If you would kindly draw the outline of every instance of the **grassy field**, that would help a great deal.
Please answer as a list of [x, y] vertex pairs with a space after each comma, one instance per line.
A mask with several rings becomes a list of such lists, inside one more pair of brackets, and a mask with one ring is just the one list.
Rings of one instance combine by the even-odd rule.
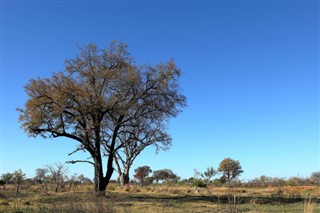
[[39, 186], [25, 186], [18, 197], [15, 196], [14, 186], [7, 186], [7, 190], [0, 190], [0, 212], [14, 212], [18, 213], [25, 212], [105, 212], [110, 213], [117, 212], [121, 213], [142, 212], [168, 213], [189, 212], [229, 212], [229, 207], [233, 207], [234, 212], [281, 212], [320, 213], [320, 189], [312, 186], [289, 187], [248, 188], [242, 188], [232, 189], [232, 205], [228, 205], [228, 189], [223, 187], [212, 187], [196, 189], [190, 186], [163, 186], [159, 185], [143, 187], [144, 188], [134, 185], [122, 188], [114, 184], [109, 185], [107, 195], [99, 198], [92, 195], [92, 186], [88, 185], [84, 186], [79, 186], [71, 190], [62, 189], [62, 192], [55, 193], [51, 190], [47, 191]]

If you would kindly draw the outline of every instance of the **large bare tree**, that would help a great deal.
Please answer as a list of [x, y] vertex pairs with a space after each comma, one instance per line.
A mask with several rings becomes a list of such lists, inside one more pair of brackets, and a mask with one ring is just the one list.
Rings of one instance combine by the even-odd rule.
[[[111, 42], [109, 48], [101, 49], [91, 44], [81, 49], [80, 53], [76, 58], [67, 60], [65, 71], [53, 74], [51, 78], [43, 78], [31, 79], [24, 89], [29, 97], [23, 109], [18, 109], [21, 113], [20, 120], [24, 129], [29, 135], [34, 137], [41, 136], [45, 138], [50, 137], [54, 138], [65, 137], [79, 142], [79, 146], [73, 153], [83, 150], [89, 153], [91, 158], [71, 161], [71, 163], [84, 162], [92, 164], [94, 169], [95, 194], [103, 195], [114, 171], [113, 164], [117, 152], [126, 145], [128, 141], [122, 139], [123, 135], [128, 135], [127, 130], [139, 128], [141, 119], [145, 119], [152, 124], [159, 121], [166, 122], [171, 118], [176, 116], [186, 104], [186, 97], [181, 94], [178, 82], [180, 75], [180, 71], [172, 60], [153, 66], [149, 65], [137, 66], [127, 50], [127, 45], [117, 42]], [[106, 157], [106, 165], [103, 165], [102, 157]], [[135, 143], [132, 139], [130, 144]]]

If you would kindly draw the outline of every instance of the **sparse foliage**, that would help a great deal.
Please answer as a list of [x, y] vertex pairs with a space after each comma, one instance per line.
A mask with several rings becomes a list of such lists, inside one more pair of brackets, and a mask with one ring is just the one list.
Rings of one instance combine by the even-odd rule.
[[193, 177], [197, 179], [199, 179], [201, 175], [201, 172], [197, 169], [192, 170], [194, 171], [194, 176]]
[[[104, 194], [106, 188], [114, 171], [113, 164], [117, 154], [121, 154], [120, 149], [130, 146], [136, 146], [143, 150], [142, 144], [149, 142], [143, 138], [150, 138], [154, 131], [158, 131], [160, 135], [166, 135], [165, 125], [171, 117], [175, 117], [186, 104], [186, 98], [181, 94], [178, 82], [180, 71], [172, 60], [153, 66], [137, 66], [127, 50], [127, 44], [112, 42], [109, 48], [100, 50], [96, 46], [91, 44], [81, 49], [79, 56], [66, 62], [65, 72], [56, 73], [50, 78], [31, 79], [24, 89], [29, 97], [23, 109], [18, 109], [21, 113], [20, 120], [25, 131], [31, 136], [35, 137], [39, 136], [52, 138], [65, 137], [76, 141], [80, 144], [72, 154], [82, 150], [88, 152], [92, 160], [74, 160], [69, 163], [85, 162], [94, 165], [94, 173], [95, 191], [97, 195]], [[150, 141], [158, 142], [163, 140], [157, 139], [157, 132]], [[106, 167], [105, 171], [102, 158], [106, 156]], [[165, 139], [166, 143], [172, 141]]]
[[213, 178], [217, 173], [217, 171], [212, 167], [208, 167], [201, 175], [202, 179], [203, 177], [204, 179], [205, 184], [209, 184], [209, 183], [212, 177]]
[[160, 117], [159, 120], [152, 120], [141, 117], [139, 120], [135, 120], [132, 122], [138, 122], [140, 127], [131, 127], [137, 125], [132, 123], [122, 131], [119, 135], [119, 139], [123, 144], [123, 148], [116, 152], [115, 161], [117, 168], [121, 185], [127, 185], [129, 182], [129, 175], [130, 169], [134, 161], [139, 154], [148, 146], [153, 145], [156, 147], [156, 153], [160, 150], [165, 150], [169, 149], [172, 140], [170, 136], [166, 132], [164, 122]]
[[20, 187], [22, 183], [25, 179], [26, 174], [23, 173], [21, 169], [18, 170], [13, 172], [12, 175], [12, 180], [14, 184], [15, 182], [16, 186], [16, 196], [20, 195], [19, 194]]
[[55, 163], [53, 164], [49, 164], [48, 163], [47, 168], [49, 172], [50, 177], [52, 181], [55, 185], [55, 192], [58, 192], [59, 189], [64, 180], [64, 176], [67, 172], [68, 170], [65, 165], [66, 164], [59, 163]]

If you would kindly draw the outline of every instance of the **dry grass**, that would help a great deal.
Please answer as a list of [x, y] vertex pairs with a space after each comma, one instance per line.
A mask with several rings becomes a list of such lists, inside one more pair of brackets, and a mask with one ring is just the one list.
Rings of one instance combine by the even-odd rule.
[[313, 201], [311, 197], [310, 198], [305, 200], [303, 209], [303, 213], [311, 213], [315, 212], [316, 207], [317, 203], [316, 205], [315, 201]]
[[[8, 186], [6, 191], [0, 189], [0, 212], [60, 212], [109, 212], [126, 213], [137, 212], [141, 213], [148, 212], [163, 213], [190, 212], [227, 212], [228, 206], [228, 189], [223, 187], [215, 187], [201, 188], [197, 194], [194, 188], [189, 186], [169, 185], [155, 185], [144, 187], [133, 185], [122, 188], [116, 184], [109, 184], [106, 197], [99, 198], [92, 196], [92, 185], [87, 185], [79, 186], [71, 190], [64, 189], [58, 193], [47, 191], [38, 186], [31, 186], [23, 188], [19, 197], [14, 197], [14, 186]], [[319, 190], [315, 187], [271, 187], [269, 188], [239, 188], [232, 190], [235, 202], [233, 206], [243, 212], [259, 213], [270, 212], [279, 212], [320, 213], [319, 201]]]

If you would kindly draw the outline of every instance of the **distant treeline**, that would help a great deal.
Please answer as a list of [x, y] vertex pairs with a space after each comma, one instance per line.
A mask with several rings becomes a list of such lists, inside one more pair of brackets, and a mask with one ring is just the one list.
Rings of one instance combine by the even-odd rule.
[[[226, 176], [221, 169], [215, 170], [211, 167], [209, 167], [203, 172], [199, 172], [198, 170], [194, 170], [194, 176], [187, 179], [182, 179], [170, 169], [164, 169], [153, 171], [147, 166], [143, 166], [135, 169], [134, 179], [131, 180], [129, 184], [145, 186], [154, 184], [158, 185], [161, 184], [168, 185], [172, 184], [181, 185], [187, 185], [197, 187], [205, 187], [209, 186], [222, 187], [269, 187], [292, 186], [320, 186], [320, 171], [314, 172], [308, 177], [302, 177], [296, 176], [288, 178], [272, 177], [263, 175], [258, 178], [253, 178], [255, 179], [245, 181], [238, 178], [238, 176], [229, 180], [229, 184]], [[44, 168], [40, 168], [36, 169], [34, 178], [26, 178], [26, 176], [21, 169], [15, 171], [11, 173], [2, 174], [0, 178], [0, 184], [5, 191], [7, 184], [15, 184], [17, 196], [19, 193], [19, 189], [21, 185], [39, 185], [45, 190], [60, 191], [62, 188], [67, 189], [73, 189], [80, 185], [92, 185], [93, 181], [81, 174], [75, 174], [68, 176], [67, 173], [68, 171], [64, 164], [58, 163], [48, 165]], [[112, 180], [111, 182], [120, 184], [119, 177], [118, 180]], [[213, 179], [213, 177], [219, 175], [220, 177]]]

